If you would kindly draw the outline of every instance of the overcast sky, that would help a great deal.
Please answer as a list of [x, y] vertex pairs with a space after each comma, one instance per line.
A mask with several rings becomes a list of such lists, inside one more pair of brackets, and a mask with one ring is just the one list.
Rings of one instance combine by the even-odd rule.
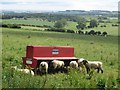
[[118, 9], [118, 1], [120, 0], [0, 0], [0, 7], [1, 7], [0, 9], [5, 10], [32, 10], [45, 11], [43, 10], [50, 11], [48, 10], [52, 11], [67, 10], [104, 10], [117, 11]]

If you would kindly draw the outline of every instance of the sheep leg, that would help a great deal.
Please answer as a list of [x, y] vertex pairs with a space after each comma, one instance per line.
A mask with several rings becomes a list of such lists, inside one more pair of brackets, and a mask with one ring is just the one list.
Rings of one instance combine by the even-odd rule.
[[87, 73], [89, 73], [90, 69], [91, 68], [85, 68], [87, 69]]
[[98, 74], [99, 72], [99, 67], [97, 72]]
[[47, 74], [47, 70], [46, 69], [45, 74]]
[[53, 73], [54, 75], [57, 71], [57, 68], [53, 69]]
[[103, 70], [100, 66], [101, 73], [103, 73]]
[[103, 70], [101, 68], [101, 73], [103, 73]]
[[39, 74], [37, 73], [37, 69], [38, 68], [34, 69], [35, 74]]
[[65, 72], [64, 71], [64, 67], [61, 67], [61, 73]]

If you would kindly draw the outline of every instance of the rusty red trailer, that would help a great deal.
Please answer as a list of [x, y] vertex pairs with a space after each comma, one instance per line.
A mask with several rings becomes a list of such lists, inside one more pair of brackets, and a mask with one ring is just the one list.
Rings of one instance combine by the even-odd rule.
[[26, 55], [27, 56], [23, 57], [23, 64], [29, 66], [34, 69], [38, 67], [41, 61], [45, 61], [50, 62], [53, 60], [60, 60], [64, 61], [66, 66], [68, 65], [70, 61], [75, 60], [77, 61], [78, 60], [75, 56], [74, 58], [74, 47], [68, 46], [27, 46], [26, 51]]

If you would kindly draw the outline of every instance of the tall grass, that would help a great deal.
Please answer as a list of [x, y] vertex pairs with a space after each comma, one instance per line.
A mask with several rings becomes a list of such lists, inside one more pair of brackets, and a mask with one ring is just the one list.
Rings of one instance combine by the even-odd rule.
[[[3, 88], [64, 88], [62, 87], [67, 88], [117, 88], [117, 85], [116, 78], [111, 75], [110, 74], [112, 73], [104, 74], [104, 75], [96, 73], [92, 75], [92, 77], [88, 79], [89, 75], [85, 75], [85, 74], [80, 72], [76, 70], [71, 70], [68, 74], [60, 73], [55, 74], [51, 74], [40, 76], [35, 76], [33, 77], [29, 75], [25, 75], [24, 73], [17, 72], [9, 68], [6, 68], [3, 70], [7, 70], [3, 72], [3, 78], [2, 76], [3, 82]], [[110, 78], [113, 77], [112, 79]]]

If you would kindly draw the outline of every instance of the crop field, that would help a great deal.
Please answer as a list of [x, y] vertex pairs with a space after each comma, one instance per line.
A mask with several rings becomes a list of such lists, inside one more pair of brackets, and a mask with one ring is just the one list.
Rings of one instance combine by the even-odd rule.
[[[20, 29], [2, 28], [2, 79], [2, 88], [105, 88], [103, 87], [110, 88], [117, 88], [120, 80], [118, 77], [118, 40], [117, 29], [115, 26], [115, 32], [114, 32], [110, 29], [111, 34], [106, 37], [102, 36], [78, 35], [80, 34], [59, 33], [57, 32], [37, 31], [29, 30], [23, 29], [25, 28]], [[102, 74], [95, 71], [91, 71], [90, 75], [87, 75], [86, 72], [81, 72], [78, 70], [70, 70], [67, 74], [63, 73], [49, 74], [41, 76], [40, 75], [34, 76], [26, 75], [22, 73], [14, 71], [14, 70], [10, 68], [12, 65], [16, 65], [21, 68], [22, 62], [22, 57], [25, 56], [26, 50], [26, 46], [28, 45], [37, 45], [58, 46], [65, 46], [70, 45], [68, 46], [73, 46], [75, 50], [75, 57], [80, 58], [84, 58], [92, 61], [96, 60], [104, 62], [103, 63], [104, 73]]]

